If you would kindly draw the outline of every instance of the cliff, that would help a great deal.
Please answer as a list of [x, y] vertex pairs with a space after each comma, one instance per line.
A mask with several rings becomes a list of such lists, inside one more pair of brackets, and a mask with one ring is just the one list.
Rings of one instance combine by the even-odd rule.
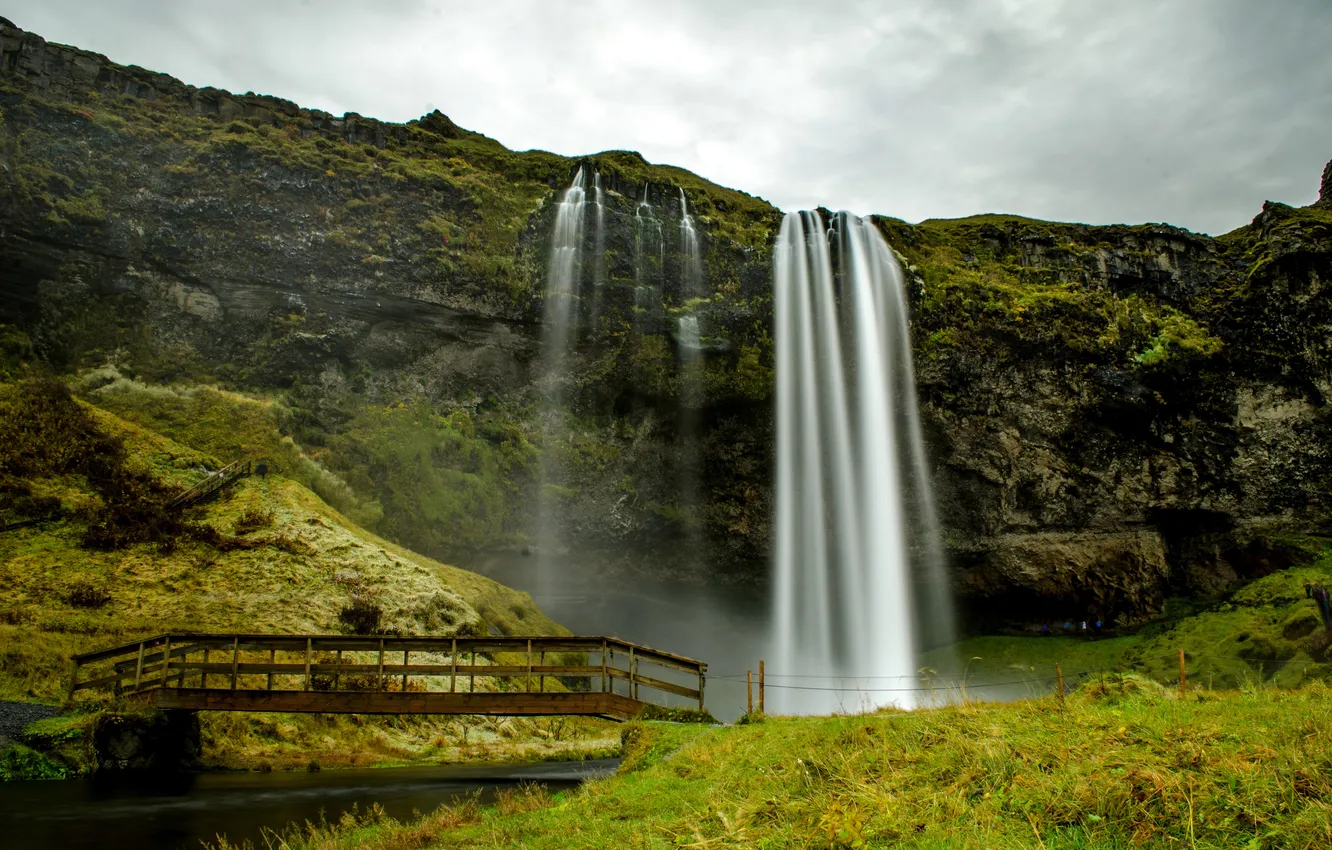
[[[579, 550], [605, 564], [714, 581], [752, 581], [764, 575], [770, 537], [772, 440], [771, 245], [782, 214], [763, 201], [625, 151], [570, 158], [537, 151], [515, 152], [436, 113], [403, 125], [307, 110], [277, 98], [204, 89], [43, 40], [0, 21], [0, 314], [8, 363], [35, 358], [68, 373], [110, 364], [144, 386], [216, 384], [268, 400], [275, 423], [345, 483], [346, 510], [401, 543], [466, 563], [480, 552], [530, 543], [537, 500], [550, 500]], [[1158, 612], [1169, 594], [1205, 595], [1291, 562], [1299, 535], [1321, 533], [1329, 506], [1325, 352], [1329, 351], [1330, 169], [1319, 202], [1303, 210], [1268, 202], [1252, 224], [1216, 239], [1165, 225], [1094, 227], [994, 215], [916, 224], [877, 220], [909, 270], [920, 399], [956, 581], [979, 624], [1015, 624], [1079, 609], [1134, 622]], [[579, 341], [565, 389], [572, 416], [553, 440], [540, 424], [542, 288], [556, 199], [579, 166], [601, 174], [606, 195], [601, 287], [584, 303]], [[702, 230], [707, 297], [680, 292], [679, 189]], [[700, 316], [702, 371], [689, 372], [674, 320], [686, 308]], [[659, 254], [643, 260], [637, 211], [644, 190], [662, 231]], [[134, 415], [164, 429], [176, 414], [167, 401], [138, 401]], [[678, 459], [697, 456], [698, 499], [682, 498]], [[635, 299], [644, 273], [662, 291], [659, 302]], [[542, 462], [556, 481], [539, 486]]]

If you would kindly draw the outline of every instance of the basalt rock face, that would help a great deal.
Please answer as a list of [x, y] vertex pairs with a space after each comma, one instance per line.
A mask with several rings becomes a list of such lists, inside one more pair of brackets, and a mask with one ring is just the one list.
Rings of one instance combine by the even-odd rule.
[[[569, 543], [605, 563], [708, 581], [762, 580], [770, 543], [773, 432], [770, 261], [781, 213], [760, 200], [620, 151], [575, 160], [540, 152], [516, 153], [435, 113], [404, 126], [307, 110], [276, 98], [193, 88], [167, 77], [45, 41], [0, 23], [0, 321], [23, 333], [43, 360], [68, 372], [113, 361], [145, 382], [213, 382], [279, 399], [292, 410], [291, 434], [384, 511], [385, 534], [465, 564], [474, 550], [531, 541], [537, 500], [553, 500]], [[1332, 344], [1330, 166], [1319, 203], [1301, 210], [1269, 202], [1251, 225], [1216, 239], [1164, 225], [1088, 227], [1001, 216], [880, 226], [908, 269], [921, 408], [956, 585], [978, 622], [1004, 626], [1089, 614], [1130, 622], [1154, 615], [1171, 593], [1204, 594], [1290, 562], [1293, 535], [1321, 532], [1329, 504], [1328, 362]], [[589, 203], [578, 344], [560, 394], [571, 408], [567, 434], [547, 435], [539, 411], [552, 386], [541, 365], [544, 278], [556, 200], [579, 167], [604, 181], [601, 243]], [[428, 463], [450, 467], [454, 488], [494, 475], [493, 497], [436, 509], [388, 451], [346, 442], [404, 405], [421, 405], [454, 427], [463, 445], [517, 446], [495, 472], [445, 445], [423, 448]], [[680, 187], [703, 236], [706, 297], [681, 292]], [[682, 498], [678, 459], [696, 456], [700, 496]], [[678, 332], [684, 314], [698, 318], [698, 342]], [[538, 455], [559, 475], [542, 487]], [[640, 210], [645, 184], [656, 232]]]

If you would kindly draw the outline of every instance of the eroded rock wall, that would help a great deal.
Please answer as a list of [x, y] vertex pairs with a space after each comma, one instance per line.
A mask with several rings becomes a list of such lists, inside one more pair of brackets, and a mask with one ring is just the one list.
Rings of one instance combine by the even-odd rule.
[[[554, 499], [572, 545], [613, 566], [710, 581], [762, 581], [770, 544], [772, 447], [771, 246], [781, 213], [762, 201], [620, 151], [575, 160], [539, 152], [515, 153], [436, 114], [402, 126], [303, 109], [276, 98], [203, 89], [26, 34], [0, 20], [0, 320], [24, 332], [47, 363], [66, 372], [114, 360], [146, 382], [209, 382], [280, 397], [295, 411], [292, 437], [338, 460], [340, 430], [407, 399], [482, 424], [475, 439], [534, 443], [560, 478], [544, 491], [532, 465], [506, 468], [502, 499], [418, 515], [385, 457], [343, 451], [347, 481], [383, 505], [397, 539], [466, 564], [471, 551], [530, 540], [537, 499]], [[1164, 225], [1085, 227], [996, 215], [914, 225], [884, 218], [879, 224], [908, 267], [921, 406], [956, 585], [978, 617], [1018, 623], [1077, 610], [1132, 622], [1154, 614], [1171, 593], [1205, 594], [1284, 562], [1296, 536], [1322, 531], [1329, 503], [1328, 356], [1332, 349], [1330, 166], [1319, 203], [1304, 210], [1268, 203], [1252, 225], [1216, 239]], [[563, 391], [573, 414], [568, 433], [544, 443], [539, 400], [551, 389], [541, 367], [543, 279], [554, 201], [580, 165], [603, 174], [606, 195], [602, 286], [584, 300], [579, 346]], [[701, 300], [679, 290], [678, 187], [683, 186], [702, 233], [708, 292]], [[701, 351], [683, 351], [677, 323], [684, 310], [700, 317]], [[700, 499], [681, 498], [680, 457], [697, 456]], [[638, 208], [645, 185], [662, 236], [645, 246]], [[468, 513], [500, 510], [503, 526], [467, 524]], [[464, 533], [416, 536], [427, 522]], [[687, 353], [705, 363], [692, 377], [680, 367]], [[484, 474], [442, 454], [463, 476]]]

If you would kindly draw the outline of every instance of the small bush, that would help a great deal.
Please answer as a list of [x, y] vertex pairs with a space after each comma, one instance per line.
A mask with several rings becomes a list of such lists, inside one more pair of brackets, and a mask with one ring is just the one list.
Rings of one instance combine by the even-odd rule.
[[363, 596], [354, 596], [349, 605], [343, 608], [339, 614], [339, 620], [350, 634], [366, 635], [374, 634], [380, 631], [383, 618], [383, 612], [381, 607], [371, 599]]
[[252, 509], [242, 515], [236, 522], [234, 528], [234, 533], [238, 535], [247, 534], [260, 529], [272, 527], [275, 521], [272, 512]]
[[76, 576], [67, 582], [65, 588], [65, 600], [72, 606], [81, 608], [94, 609], [105, 606], [111, 600], [111, 595], [103, 583], [91, 577], [85, 576]]

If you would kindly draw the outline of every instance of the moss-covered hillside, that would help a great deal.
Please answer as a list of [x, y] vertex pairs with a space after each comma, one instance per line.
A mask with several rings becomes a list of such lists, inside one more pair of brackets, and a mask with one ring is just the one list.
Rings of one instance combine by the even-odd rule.
[[[315, 475], [317, 464], [287, 449], [242, 405], [233, 416], [232, 439], [266, 441], [249, 449], [277, 460], [275, 474], [243, 479], [218, 500], [180, 513], [163, 507], [166, 500], [219, 465], [206, 442], [180, 443], [73, 397], [65, 386], [50, 379], [30, 378], [0, 386], [0, 526], [46, 517], [46, 522], [0, 530], [0, 700], [56, 702], [64, 699], [69, 656], [169, 631], [452, 634], [560, 634], [568, 631], [544, 616], [528, 595], [404, 549], [364, 531], [288, 474]], [[202, 719], [200, 762], [208, 766], [250, 768], [303, 766], [312, 757], [331, 765], [526, 757], [575, 757], [611, 747], [602, 722], [413, 718], [236, 717], [210, 714]], [[26, 743], [0, 753], [0, 778], [40, 778], [98, 768], [96, 742], [105, 709], [123, 710], [106, 695], [93, 693], [80, 700], [76, 715], [35, 727], [21, 736]]]

